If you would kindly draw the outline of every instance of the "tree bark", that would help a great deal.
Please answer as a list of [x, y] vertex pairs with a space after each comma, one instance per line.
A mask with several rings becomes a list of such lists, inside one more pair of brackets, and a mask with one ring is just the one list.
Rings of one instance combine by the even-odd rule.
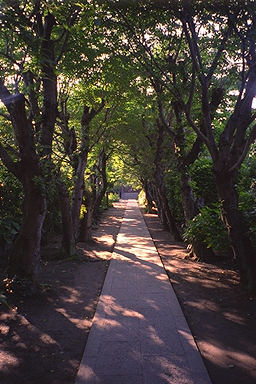
[[166, 196], [167, 196], [165, 184], [164, 177], [162, 169], [162, 155], [163, 133], [163, 129], [158, 120], [157, 124], [158, 128], [158, 135], [154, 163], [155, 167], [154, 178], [155, 186], [158, 197], [160, 207], [164, 214], [162, 218], [165, 217], [168, 227], [170, 231], [173, 235], [176, 241], [182, 241], [182, 239], [178, 229], [176, 225], [175, 220], [172, 214], [170, 209], [168, 200]]
[[40, 143], [42, 147], [42, 156], [45, 157], [47, 156], [49, 161], [52, 151], [52, 143], [54, 130], [57, 114], [57, 83], [55, 55], [55, 44], [51, 36], [53, 28], [56, 23], [55, 18], [50, 12], [45, 17], [42, 33], [42, 38], [40, 54], [40, 62], [42, 70], [43, 94], [43, 104], [41, 120], [40, 135]]
[[171, 135], [173, 141], [174, 153], [177, 163], [180, 180], [180, 186], [182, 201], [183, 211], [186, 225], [196, 214], [196, 205], [194, 199], [193, 192], [191, 187], [190, 182], [191, 181], [188, 169], [188, 165], [190, 165], [195, 161], [199, 154], [201, 149], [201, 142], [197, 139], [188, 154], [185, 152], [186, 142], [185, 131], [184, 124], [182, 118], [183, 111], [183, 107], [181, 103], [172, 101], [172, 105], [176, 119], [177, 129], [177, 133], [173, 132], [173, 135]]
[[5, 86], [3, 82], [0, 82], [0, 97], [11, 115], [13, 128], [19, 149], [19, 156], [20, 160], [18, 165], [12, 164], [10, 157], [7, 156], [5, 151], [1, 154], [4, 162], [10, 171], [22, 182], [24, 195], [23, 220], [19, 234], [10, 253], [9, 262], [8, 274], [11, 278], [15, 275], [35, 280], [39, 270], [40, 256], [41, 231], [46, 212], [46, 200], [42, 175], [39, 159], [36, 153], [33, 135], [33, 128], [31, 122], [27, 119], [26, 112], [24, 95], [20, 94], [12, 95]]
[[81, 223], [80, 233], [79, 240], [82, 242], [87, 242], [91, 240], [92, 238], [92, 228], [93, 222], [94, 210], [93, 201], [91, 197], [90, 202], [88, 202], [86, 206], [87, 212], [85, 213]]
[[[50, 173], [45, 179], [45, 173], [52, 168], [49, 167], [52, 149], [52, 140], [57, 111], [57, 80], [55, 72], [54, 47], [54, 43], [51, 37], [52, 32], [55, 22], [54, 16], [49, 13], [45, 17], [42, 26], [42, 37], [40, 51], [40, 62], [42, 70], [43, 94], [43, 99], [42, 116], [33, 116], [40, 119], [40, 155], [36, 151], [34, 129], [38, 132], [39, 124], [33, 127], [31, 117], [27, 117], [27, 114], [24, 95], [19, 93], [13, 94], [10, 93], [2, 80], [0, 82], [0, 98], [5, 105], [11, 117], [15, 137], [19, 151], [19, 160], [18, 165], [14, 168], [8, 164], [8, 169], [12, 171], [19, 179], [23, 186], [24, 197], [23, 220], [19, 234], [10, 253], [8, 273], [12, 278], [15, 275], [35, 281], [38, 274], [40, 263], [40, 250], [42, 226], [46, 215], [46, 187], [45, 183], [50, 180]], [[35, 104], [33, 104], [30, 111], [32, 114], [39, 113], [39, 109], [35, 109]], [[32, 97], [35, 101], [35, 94], [30, 94], [30, 102]], [[26, 79], [31, 82], [31, 77]]]
[[182, 241], [182, 239], [178, 229], [174, 218], [171, 212], [166, 194], [166, 190], [164, 185], [163, 176], [164, 175], [158, 174], [156, 184], [156, 188], [159, 199], [159, 201], [163, 214], [164, 212], [163, 223], [164, 223], [165, 219], [168, 226], [168, 228], [176, 241]]
[[24, 202], [23, 219], [20, 231], [11, 251], [9, 259], [8, 276], [11, 277], [18, 276], [16, 277], [26, 278], [33, 281], [36, 281], [39, 271], [40, 261], [40, 254], [41, 236], [42, 228], [46, 213], [46, 199], [43, 195], [40, 187], [35, 184], [33, 177], [28, 177], [27, 175], [23, 178]]
[[225, 172], [215, 172], [215, 176], [216, 186], [219, 198], [222, 203], [222, 219], [228, 232], [228, 236], [230, 241], [234, 257], [238, 264], [240, 275], [241, 284], [250, 291], [256, 292], [256, 250], [253, 246], [250, 239], [248, 227], [242, 218], [241, 213], [238, 208], [238, 195], [235, 189], [235, 173]]
[[178, 168], [179, 170], [180, 180], [180, 184], [182, 201], [184, 216], [186, 224], [187, 224], [189, 220], [193, 219], [196, 213], [196, 208], [192, 189], [190, 184], [191, 180], [190, 176], [182, 160], [179, 160]]
[[103, 185], [99, 186], [99, 177], [94, 174], [91, 175], [91, 181], [92, 191], [86, 193], [86, 202], [87, 200], [86, 207], [87, 211], [83, 219], [81, 224], [80, 235], [80, 241], [86, 242], [90, 240], [92, 235], [92, 227], [93, 221], [99, 209], [102, 200], [106, 192], [107, 188], [107, 184], [106, 165], [107, 159], [106, 154], [104, 149], [100, 152], [97, 170], [100, 172], [100, 178]]
[[160, 220], [164, 228], [165, 229], [169, 231], [170, 231], [166, 217], [163, 207], [162, 202], [161, 204], [161, 199], [157, 191], [157, 189], [155, 185], [154, 188], [154, 194], [156, 203], [157, 213]]
[[81, 123], [82, 136], [81, 140], [80, 149], [77, 166], [75, 170], [75, 178], [73, 194], [72, 199], [72, 218], [74, 229], [74, 235], [77, 240], [80, 232], [80, 212], [81, 208], [84, 189], [84, 173], [86, 168], [89, 149], [90, 143], [90, 123], [93, 118], [102, 110], [105, 104], [103, 100], [98, 109], [91, 108], [86, 105], [84, 107]]
[[62, 245], [64, 252], [67, 257], [73, 257], [76, 253], [76, 249], [74, 233], [73, 229], [72, 216], [69, 193], [65, 184], [62, 180], [58, 180], [58, 191], [60, 199], [60, 205], [62, 217]]
[[84, 107], [83, 113], [82, 117], [81, 122], [82, 135], [79, 154], [78, 159], [77, 167], [75, 171], [75, 177], [73, 194], [72, 199], [72, 218], [74, 229], [74, 235], [77, 240], [79, 234], [80, 218], [80, 213], [82, 202], [84, 187], [84, 173], [86, 168], [89, 149], [90, 132], [90, 128], [89, 107], [85, 106]]
[[106, 198], [106, 205], [108, 209], [109, 206], [109, 193], [107, 190], [105, 194]]
[[147, 203], [147, 209], [149, 213], [153, 213], [153, 206], [154, 208], [153, 199], [154, 201], [152, 194], [152, 187], [150, 186], [150, 182], [148, 180], [144, 180], [143, 185], [146, 197]]
[[84, 173], [86, 168], [88, 152], [84, 151], [83, 150], [83, 155], [79, 160], [78, 166], [76, 172], [73, 192], [72, 201], [72, 219], [74, 230], [74, 235], [76, 239], [78, 238], [80, 223], [80, 213], [82, 202], [83, 193], [84, 187]]

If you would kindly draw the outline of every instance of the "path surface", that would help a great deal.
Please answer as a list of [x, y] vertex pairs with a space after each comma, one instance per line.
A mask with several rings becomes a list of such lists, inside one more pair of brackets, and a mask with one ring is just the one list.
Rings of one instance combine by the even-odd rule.
[[87, 343], [78, 373], [76, 384], [210, 384], [211, 382], [174, 292], [162, 264], [139, 209], [135, 200], [128, 200], [127, 207], [110, 264]]

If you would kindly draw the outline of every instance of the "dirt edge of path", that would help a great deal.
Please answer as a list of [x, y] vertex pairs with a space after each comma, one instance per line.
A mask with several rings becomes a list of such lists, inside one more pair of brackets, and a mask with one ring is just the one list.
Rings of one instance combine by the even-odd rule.
[[98, 227], [93, 234], [93, 242], [89, 244], [79, 244], [78, 258], [71, 260], [52, 260], [52, 254], [47, 261], [47, 251], [45, 255], [40, 279], [45, 285], [45, 292], [36, 297], [8, 297], [8, 301], [11, 307], [10, 311], [6, 306], [0, 305], [0, 384], [71, 384], [75, 382], [77, 372], [82, 356], [94, 315], [118, 232], [125, 212], [125, 202], [119, 202], [102, 214]]
[[174, 243], [170, 233], [164, 230], [156, 214], [146, 214], [142, 212], [148, 228], [176, 294], [209, 373], [213, 384], [256, 384], [256, 334], [255, 330], [256, 318], [256, 298], [250, 297], [240, 289], [238, 273], [221, 261], [216, 265], [210, 263], [193, 261], [185, 259], [187, 251], [183, 243]]

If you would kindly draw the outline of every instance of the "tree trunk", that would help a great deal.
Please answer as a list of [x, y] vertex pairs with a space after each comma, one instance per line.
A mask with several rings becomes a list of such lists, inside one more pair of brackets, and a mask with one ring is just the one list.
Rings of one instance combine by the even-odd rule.
[[86, 105], [84, 107], [82, 116], [81, 121], [81, 131], [82, 135], [80, 147], [80, 151], [78, 159], [78, 164], [75, 170], [75, 178], [73, 194], [72, 199], [72, 218], [74, 229], [75, 238], [77, 239], [79, 237], [80, 227], [80, 212], [81, 208], [84, 189], [84, 173], [86, 168], [90, 142], [90, 123], [95, 116], [103, 109], [104, 105], [104, 101], [103, 100], [98, 109], [91, 108]]
[[195, 200], [194, 202], [193, 192], [190, 183], [191, 181], [190, 176], [186, 169], [186, 168], [183, 164], [179, 164], [178, 168], [179, 170], [180, 179], [181, 195], [183, 208], [184, 216], [186, 224], [187, 224], [189, 220], [193, 219], [196, 213]]
[[83, 219], [81, 224], [80, 237], [79, 236], [80, 241], [85, 242], [90, 241], [92, 237], [92, 228], [93, 222], [97, 214], [103, 197], [105, 192], [102, 190], [98, 195], [94, 194], [89, 198], [91, 199], [89, 204], [87, 205], [86, 206], [87, 211]]
[[190, 176], [188, 170], [188, 165], [192, 164], [196, 159], [201, 149], [201, 142], [197, 139], [194, 143], [189, 153], [186, 153], [186, 132], [183, 121], [183, 104], [176, 100], [171, 102], [176, 120], [176, 127], [175, 132], [172, 128], [170, 124], [164, 117], [163, 111], [163, 107], [161, 102], [159, 102], [159, 116], [162, 124], [158, 123], [159, 140], [163, 140], [162, 138], [163, 134], [161, 131], [165, 130], [169, 134], [172, 141], [173, 150], [173, 154], [175, 157], [179, 174], [180, 184], [180, 188], [182, 200], [182, 204], [185, 221], [186, 224], [195, 216], [196, 210], [192, 189], [190, 185]]
[[87, 211], [82, 221], [81, 226], [80, 235], [79, 237], [81, 241], [85, 242], [91, 239], [93, 221], [97, 212], [98, 212], [101, 202], [106, 192], [107, 188], [106, 163], [107, 159], [104, 148], [99, 155], [98, 164], [95, 168], [95, 173], [97, 169], [100, 173], [102, 183], [101, 187], [99, 181], [99, 177], [94, 173], [92, 173], [91, 178], [92, 192], [87, 192], [86, 199], [87, 202], [86, 207]]
[[69, 194], [67, 188], [65, 184], [62, 180], [58, 180], [58, 191], [60, 199], [60, 205], [62, 217], [62, 245], [64, 252], [67, 257], [71, 257], [75, 255], [76, 251], [74, 231], [72, 220], [72, 215]]
[[194, 240], [191, 245], [190, 243], [187, 248], [189, 251], [187, 258], [188, 258], [205, 261], [203, 260], [206, 260], [215, 259], [216, 257], [215, 253], [213, 252], [212, 248], [208, 248], [207, 245], [200, 241], [196, 240]]
[[147, 209], [149, 213], [153, 213], [153, 205], [154, 207], [153, 200], [152, 192], [151, 190], [149, 181], [145, 180], [143, 184], [144, 184], [144, 189], [146, 197], [147, 203]]
[[[194, 218], [196, 214], [196, 205], [194, 200], [193, 191], [190, 184], [191, 179], [189, 174], [187, 170], [187, 166], [184, 163], [183, 159], [178, 159], [177, 157], [179, 175], [180, 177], [180, 183], [183, 212], [184, 214], [185, 224], [188, 225], [188, 222]], [[200, 241], [194, 240], [189, 246], [190, 250], [189, 257], [194, 258], [198, 260], [208, 260], [215, 257], [215, 255], [212, 248], [207, 248], [206, 244]]]
[[73, 222], [75, 238], [77, 239], [79, 233], [80, 219], [80, 212], [82, 203], [84, 184], [84, 173], [86, 168], [87, 160], [87, 156], [88, 152], [85, 152], [79, 159], [79, 163], [76, 172], [76, 174], [72, 199], [72, 222]]
[[163, 175], [160, 169], [155, 170], [155, 187], [158, 199], [158, 208], [160, 208], [161, 212], [160, 214], [161, 220], [164, 226], [168, 225], [167, 226], [168, 230], [171, 232], [174, 237], [175, 241], [182, 241], [182, 239], [178, 229], [176, 225], [175, 220], [171, 212], [166, 194], [166, 188], [165, 188]]
[[84, 216], [82, 220], [80, 232], [80, 238], [79, 236], [80, 241], [85, 242], [87, 242], [91, 240], [92, 238], [92, 227], [93, 223], [94, 211], [93, 206], [89, 206], [91, 207], [87, 207], [87, 211]]
[[250, 291], [256, 292], [256, 251], [252, 244], [248, 234], [249, 232], [247, 225], [243, 220], [240, 212], [238, 208], [238, 196], [234, 186], [235, 184], [235, 175], [227, 172], [215, 172], [216, 185], [219, 198], [222, 203], [222, 219], [228, 232], [228, 236], [232, 247], [234, 258], [238, 263], [240, 275], [240, 279], [242, 286], [243, 286]]
[[[57, 111], [57, 78], [55, 72], [55, 68], [54, 41], [50, 38], [55, 24], [55, 17], [48, 12], [44, 19], [44, 24], [42, 21], [41, 15], [39, 15], [41, 30], [40, 62], [42, 71], [43, 94], [42, 107], [42, 115], [40, 115], [35, 93], [31, 92], [33, 87], [31, 73], [27, 78], [27, 84], [31, 87], [29, 93], [29, 97], [31, 104], [31, 114], [37, 122], [33, 127], [33, 120], [27, 115], [27, 101], [22, 93], [11, 94], [4, 84], [3, 80], [0, 81], [0, 98], [5, 105], [11, 117], [14, 133], [19, 152], [19, 161], [11, 164], [10, 159], [5, 156], [5, 163], [10, 171], [14, 173], [22, 183], [24, 195], [23, 220], [19, 234], [10, 253], [8, 272], [10, 277], [16, 276], [35, 281], [39, 271], [40, 259], [41, 232], [46, 213], [46, 187], [45, 182], [50, 180], [51, 163], [52, 141]], [[34, 145], [38, 140], [38, 135], [35, 137], [35, 131], [40, 134], [39, 146]]]
[[155, 167], [154, 178], [156, 190], [158, 197], [159, 202], [161, 209], [164, 213], [163, 220], [165, 216], [169, 230], [173, 234], [175, 241], [182, 241], [182, 239], [178, 229], [176, 225], [175, 220], [171, 212], [168, 201], [167, 196], [165, 184], [164, 177], [162, 169], [162, 155], [163, 133], [163, 127], [158, 123], [158, 135], [156, 152], [154, 161]]
[[26, 115], [25, 100], [24, 95], [20, 94], [15, 95], [11, 95], [2, 81], [0, 85], [0, 95], [1, 99], [5, 104], [11, 116], [15, 137], [18, 143], [20, 160], [19, 163], [12, 163], [10, 158], [4, 159], [3, 160], [10, 171], [14, 173], [22, 183], [24, 196], [23, 215], [22, 225], [18, 236], [10, 253], [8, 272], [9, 277], [17, 276], [30, 279], [35, 280], [39, 270], [41, 234], [42, 227], [46, 213], [46, 199], [43, 189], [44, 185], [40, 164], [35, 148], [33, 134], [33, 128]]
[[46, 199], [41, 192], [39, 187], [35, 185], [31, 178], [27, 177], [23, 184], [24, 190], [24, 208], [22, 225], [18, 236], [14, 244], [10, 254], [8, 272], [8, 277], [13, 277], [15, 276], [29, 279], [30, 280], [35, 281], [39, 272], [40, 258], [41, 232], [46, 213]]
[[[94, 211], [94, 207], [96, 196], [96, 191], [93, 187], [92, 191], [86, 190], [84, 192], [84, 197], [86, 208], [86, 212], [83, 217], [81, 221], [80, 227], [79, 240], [82, 242], [88, 242], [92, 237], [92, 228]], [[93, 178], [93, 175], [91, 175], [91, 178]]]
[[159, 197], [159, 201], [164, 215], [163, 219], [163, 223], [166, 221], [169, 230], [172, 234], [175, 240], [178, 241], [182, 241], [179, 231], [176, 225], [175, 220], [170, 210], [169, 204], [166, 195], [165, 191], [163, 190], [163, 186], [159, 187], [158, 185], [157, 188], [157, 192]]
[[157, 212], [159, 218], [164, 228], [165, 229], [169, 231], [170, 231], [170, 229], [167, 222], [166, 215], [165, 215], [163, 207], [161, 203], [161, 199], [156, 190], [156, 187], [155, 190], [155, 197]]

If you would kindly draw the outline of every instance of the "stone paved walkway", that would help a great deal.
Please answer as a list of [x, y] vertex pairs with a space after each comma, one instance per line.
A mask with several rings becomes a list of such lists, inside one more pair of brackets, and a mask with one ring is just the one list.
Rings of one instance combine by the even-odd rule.
[[127, 207], [110, 264], [87, 343], [78, 373], [76, 384], [211, 384], [209, 377], [174, 292], [162, 264], [139, 209], [135, 200], [128, 200]]

